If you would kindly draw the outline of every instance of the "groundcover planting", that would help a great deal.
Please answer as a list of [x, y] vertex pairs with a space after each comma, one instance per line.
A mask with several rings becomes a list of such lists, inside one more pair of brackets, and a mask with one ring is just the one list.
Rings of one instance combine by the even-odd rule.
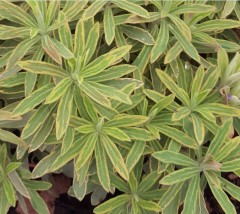
[[[28, 213], [31, 209], [40, 214], [54, 213], [54, 198], [64, 192], [80, 201], [90, 196], [95, 214], [152, 214], [156, 213], [171, 214], [204, 214], [209, 212], [232, 214], [239, 212], [240, 190], [239, 184], [240, 168], [240, 76], [240, 1], [185, 0], [122, 0], [96, 1], [78, 0], [67, 1], [55, 0], [0, 0], [0, 97], [1, 101], [0, 120], [0, 214], [7, 213], [10, 207], [17, 207], [18, 212]], [[60, 183], [58, 194], [50, 194], [53, 199], [51, 208], [43, 194], [54, 193], [54, 176]], [[216, 201], [216, 206], [212, 206], [210, 199]], [[60, 182], [58, 176], [64, 177]]]

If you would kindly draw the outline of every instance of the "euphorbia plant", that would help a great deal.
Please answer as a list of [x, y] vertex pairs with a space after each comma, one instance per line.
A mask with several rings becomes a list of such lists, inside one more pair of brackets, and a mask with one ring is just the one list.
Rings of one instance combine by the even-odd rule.
[[[9, 207], [18, 204], [27, 213], [24, 197], [28, 199], [37, 213], [48, 214], [48, 208], [38, 192], [48, 190], [51, 186], [48, 175], [62, 173], [72, 179], [72, 184], [67, 193], [81, 201], [87, 194], [91, 194], [93, 206], [101, 203], [94, 209], [94, 213], [179, 213], [209, 213], [206, 204], [205, 190], [208, 186], [225, 213], [229, 214], [236, 213], [235, 208], [227, 194], [240, 201], [240, 188], [224, 178], [223, 173], [233, 173], [240, 176], [239, 153], [240, 114], [239, 105], [239, 51], [240, 3], [236, 1], [168, 1], [144, 0], [130, 1], [122, 0], [96, 1], [79, 0], [69, 1], [41, 0], [13, 1], [3, 0], [0, 3], [0, 68], [0, 96], [1, 100], [0, 119], [0, 201], [1, 213], [7, 213]], [[121, 194], [101, 204], [102, 198], [117, 190]], [[30, 169], [32, 160], [36, 162]]]

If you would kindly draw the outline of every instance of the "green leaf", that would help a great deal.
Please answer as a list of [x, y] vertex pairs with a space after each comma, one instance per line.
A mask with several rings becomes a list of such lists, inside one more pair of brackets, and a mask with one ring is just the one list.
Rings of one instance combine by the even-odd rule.
[[95, 154], [96, 162], [97, 172], [100, 183], [104, 189], [108, 192], [110, 191], [110, 179], [109, 175], [107, 162], [106, 158], [106, 154], [101, 143], [99, 142], [97, 142], [96, 145]]
[[29, 191], [30, 197], [30, 202], [35, 211], [39, 214], [48, 214], [50, 213], [48, 208], [46, 204], [42, 198], [43, 197], [40, 197], [37, 191], [33, 190], [29, 190], [31, 189], [27, 190]]
[[89, 117], [90, 117], [94, 124], [97, 124], [98, 122], [98, 116], [95, 108], [92, 102], [88, 97], [84, 96], [83, 97], [83, 102], [87, 113]]
[[7, 166], [5, 170], [6, 174], [8, 174], [12, 172], [13, 171], [14, 171], [19, 168], [22, 164], [21, 162], [10, 162]]
[[223, 9], [221, 16], [221, 18], [225, 18], [229, 15], [230, 15], [232, 11], [233, 11], [235, 7], [237, 2], [236, 0], [231, 0], [233, 1], [226, 1], [226, 2]]
[[61, 154], [63, 154], [70, 148], [74, 141], [75, 129], [74, 129], [70, 127], [68, 127], [65, 135], [63, 139], [61, 151]]
[[221, 147], [225, 141], [228, 136], [232, 123], [232, 122], [233, 121], [229, 120], [225, 122], [218, 130], [216, 134], [211, 142], [209, 147], [208, 148], [208, 153], [212, 154], [213, 156], [217, 155], [218, 152]]
[[94, 101], [100, 104], [101, 105], [109, 107], [111, 106], [111, 104], [107, 97], [105, 96], [101, 93], [94, 87], [90, 84], [86, 82], [84, 82], [79, 86], [82, 91]]
[[37, 110], [31, 117], [28, 121], [26, 125], [24, 127], [21, 134], [21, 138], [24, 139], [28, 138], [31, 135], [40, 127], [49, 116], [54, 106], [55, 105], [41, 105]]
[[162, 197], [159, 202], [161, 208], [164, 208], [168, 206], [177, 196], [177, 195], [182, 188], [183, 190], [183, 183], [185, 182], [179, 182], [181, 183], [174, 184], [170, 186]]
[[216, 10], [216, 7], [210, 5], [198, 4], [196, 2], [193, 4], [184, 4], [177, 7], [172, 10], [171, 9], [171, 13], [175, 14], [176, 15], [188, 13], [192, 14], [192, 13], [196, 14], [197, 13], [205, 13], [210, 12]]
[[188, 27], [186, 23], [176, 16], [172, 14], [169, 14], [168, 16], [174, 24], [183, 35], [190, 43], [192, 39], [191, 31], [189, 27]]
[[160, 125], [157, 127], [159, 131], [165, 135], [166, 135], [171, 138], [183, 145], [187, 147], [195, 149], [199, 147], [198, 146], [196, 142], [186, 134], [183, 132], [172, 127], [165, 125]]
[[37, 25], [35, 20], [25, 11], [20, 7], [15, 4], [12, 3], [8, 1], [1, 1], [0, 4], [0, 9], [1, 17], [11, 20], [11, 21], [19, 23], [25, 26], [26, 25], [30, 27], [36, 27]]
[[37, 149], [43, 144], [51, 132], [54, 125], [55, 119], [51, 116], [50, 115], [42, 125], [38, 131], [34, 136], [29, 146], [29, 152], [35, 151]]
[[240, 164], [239, 166], [240, 159], [238, 159], [240, 158], [229, 161], [223, 162], [220, 170], [223, 172], [229, 172], [236, 171], [240, 170]]
[[192, 44], [192, 43], [188, 41], [185, 37], [185, 36], [179, 29], [172, 25], [169, 25], [169, 27], [172, 32], [184, 50], [189, 56], [198, 62], [200, 61], [200, 58], [198, 53], [196, 49]]
[[151, 172], [145, 176], [142, 180], [139, 185], [138, 192], [141, 193], [145, 193], [150, 189], [151, 189], [153, 185], [157, 182], [161, 175], [162, 174], [155, 172], [157, 171], [152, 171], [154, 172]]
[[81, 18], [83, 20], [84, 20], [94, 17], [102, 8], [106, 3], [105, 1], [94, 1], [84, 12]]
[[131, 141], [131, 140], [128, 136], [128, 135], [124, 133], [121, 129], [114, 127], [103, 127], [102, 132], [103, 130], [103, 133], [112, 137], [121, 141]]
[[127, 46], [123, 46], [119, 48], [114, 49], [103, 55], [99, 57], [93, 61], [85, 67], [83, 69], [80, 73], [80, 75], [84, 77], [84, 78], [93, 76], [99, 73], [100, 73], [106, 68], [112, 64], [118, 62], [126, 53], [130, 50], [132, 46], [128, 45]]
[[58, 106], [56, 120], [56, 134], [57, 140], [61, 139], [62, 137], [65, 133], [69, 124], [71, 112], [72, 112], [73, 96], [74, 91], [73, 87], [70, 87], [61, 98]]
[[52, 39], [52, 41], [56, 49], [62, 57], [66, 59], [70, 59], [74, 57], [74, 54], [62, 43], [55, 39]]
[[[237, 213], [234, 206], [231, 202], [227, 195], [226, 194], [222, 189], [220, 186], [215, 185], [212, 181], [212, 179], [216, 180], [218, 180], [220, 182], [216, 175], [214, 173], [208, 174], [210, 173], [205, 173], [206, 176], [209, 184], [209, 186], [214, 196], [217, 200], [220, 205], [225, 213], [228, 214], [235, 214]], [[211, 176], [212, 178], [211, 180], [210, 178]]]
[[13, 116], [17, 116], [22, 115], [30, 111], [39, 104], [44, 101], [52, 89], [54, 84], [50, 83], [36, 90], [29, 96], [20, 102], [16, 107], [12, 113]]
[[100, 27], [99, 22], [98, 22], [94, 24], [91, 29], [88, 35], [88, 36], [85, 47], [85, 51], [87, 51], [87, 58], [86, 63], [90, 60], [94, 53], [95, 53], [99, 38], [100, 34]]
[[135, 71], [133, 70], [136, 70], [136, 67], [131, 65], [125, 64], [121, 64], [123, 65], [112, 66], [109, 68], [104, 70], [104, 71], [93, 76], [87, 77], [86, 79], [87, 81], [96, 82], [103, 82], [109, 80], [116, 79], [124, 76]]
[[25, 70], [35, 73], [39, 74], [43, 74], [57, 76], [63, 78], [68, 77], [68, 75], [66, 71], [60, 67], [53, 64], [48, 63], [40, 61], [28, 60], [26, 61], [21, 61], [19, 64], [20, 67]]
[[106, 43], [109, 45], [112, 43], [115, 36], [115, 25], [113, 13], [111, 7], [107, 7], [104, 11], [104, 21], [103, 19], [104, 30]]
[[118, 196], [111, 199], [103, 203], [94, 209], [94, 213], [99, 214], [103, 214], [107, 213], [116, 208], [121, 206], [129, 201], [130, 197], [129, 195], [124, 194], [119, 196]]
[[183, 49], [179, 42], [176, 42], [168, 51], [166, 54], [164, 61], [164, 64], [167, 64], [173, 61], [173, 60], [177, 59], [177, 58], [183, 50]]
[[56, 62], [61, 65], [62, 64], [62, 60], [61, 56], [59, 52], [55, 46], [54, 42], [52, 40], [48, 35], [45, 35], [41, 37], [42, 45], [43, 48], [46, 53]]
[[196, 29], [199, 31], [205, 32], [218, 31], [219, 31], [227, 29], [236, 28], [240, 27], [240, 25], [239, 21], [228, 19], [217, 19], [213, 20], [210, 20], [196, 25]]
[[132, 102], [129, 96], [121, 91], [117, 89], [114, 87], [109, 86], [98, 83], [92, 82], [89, 81], [88, 84], [89, 84], [93, 87], [100, 93], [105, 96], [118, 101], [131, 105], [132, 103]]
[[72, 83], [72, 79], [68, 77], [63, 79], [54, 87], [54, 88], [46, 99], [45, 104], [49, 104], [55, 102], [61, 98], [66, 92], [68, 90]]
[[201, 119], [202, 118], [200, 118], [195, 114], [191, 114], [191, 116], [193, 124], [194, 133], [197, 141], [200, 146], [203, 142], [205, 135], [205, 130], [204, 125]]
[[11, 183], [8, 178], [5, 178], [3, 181], [2, 186], [3, 184], [3, 189], [7, 199], [10, 205], [15, 206], [16, 204], [15, 192], [13, 187]]
[[122, 128], [123, 131], [133, 140], [147, 141], [154, 140], [155, 138], [155, 136], [149, 131], [142, 128], [129, 127], [127, 128]]
[[182, 213], [183, 214], [195, 213], [197, 204], [198, 196], [200, 192], [200, 177], [198, 173], [196, 176], [192, 178], [188, 187], [184, 201], [184, 207]]
[[192, 159], [186, 156], [176, 152], [170, 151], [161, 151], [157, 152], [154, 152], [152, 155], [153, 157], [162, 162], [165, 163], [171, 164], [172, 163], [176, 165], [185, 166], [198, 166], [198, 163]]
[[143, 141], [137, 140], [137, 142], [136, 140], [128, 153], [126, 160], [126, 165], [129, 172], [133, 171], [132, 170], [136, 165], [142, 156], [146, 145], [147, 144]]
[[4, 130], [2, 129], [0, 129], [0, 139], [3, 141], [9, 142], [14, 144], [17, 145], [25, 147], [27, 147], [27, 144], [21, 139], [12, 133]]
[[74, 43], [74, 55], [76, 59], [79, 59], [83, 54], [83, 53], [85, 46], [85, 38], [84, 21], [80, 19], [79, 18], [79, 22], [78, 20], [75, 30]]
[[172, 121], [178, 121], [186, 117], [191, 113], [191, 109], [187, 107], [181, 107], [177, 109], [176, 109], [174, 113], [172, 115]]
[[189, 179], [200, 172], [201, 171], [199, 167], [187, 167], [173, 172], [164, 177], [160, 182], [162, 184], [166, 185], [170, 185], [184, 181]]
[[92, 155], [93, 152], [95, 148], [96, 143], [100, 143], [98, 141], [98, 135], [96, 133], [92, 133], [90, 134], [89, 134], [84, 146], [80, 152], [75, 165], [78, 170], [85, 164]]
[[31, 180], [23, 180], [24, 184], [27, 188], [28, 189], [42, 191], [50, 189], [52, 186], [52, 184], [48, 182], [43, 181]]
[[205, 104], [199, 105], [199, 106], [195, 108], [198, 109], [198, 108], [202, 110], [206, 110], [204, 109], [211, 111], [213, 113], [224, 116], [238, 116], [239, 118], [240, 114], [240, 110], [237, 108], [222, 104], [218, 103], [207, 103]]
[[157, 38], [156, 43], [155, 43], [151, 52], [151, 56], [150, 59], [151, 63], [155, 62], [165, 50], [166, 50], [169, 39], [169, 32], [168, 25], [166, 21], [162, 20], [161, 23], [159, 32]]
[[166, 86], [177, 98], [181, 100], [181, 102], [185, 104], [185, 105], [189, 105], [190, 100], [188, 95], [184, 89], [179, 87], [168, 74], [163, 71], [159, 69], [156, 69], [156, 71], [158, 75], [161, 80]]
[[128, 25], [123, 25], [122, 28], [123, 33], [127, 35], [130, 38], [134, 40], [136, 40], [144, 44], [149, 45], [154, 45], [155, 43], [154, 39], [151, 34], [147, 31], [142, 29], [142, 28], [137, 27]]
[[27, 198], [30, 198], [29, 192], [23, 183], [21, 179], [16, 171], [12, 171], [12, 172], [8, 174], [8, 177], [12, 183], [15, 188], [19, 193]]
[[150, 201], [144, 200], [140, 198], [138, 203], [143, 209], [152, 211], [156, 212], [160, 212], [160, 210], [161, 210], [159, 205], [156, 203], [152, 201]]
[[[72, 38], [71, 30], [69, 25], [67, 21], [65, 21], [67, 18], [65, 13], [61, 11], [60, 10], [59, 16], [59, 20], [60, 24], [62, 22], [63, 24], [58, 28], [58, 32], [61, 43], [59, 44], [61, 44], [65, 47], [66, 47], [67, 51], [68, 49], [70, 54], [73, 49]], [[72, 55], [71, 59], [73, 57], [73, 53]], [[63, 51], [65, 51], [64, 49]]]
[[123, 0], [120, 1], [114, 0], [111, 1], [120, 8], [124, 10], [128, 11], [141, 17], [148, 18], [149, 16], [149, 15], [148, 11], [144, 9], [136, 4], [133, 3], [129, 1]]
[[144, 124], [149, 118], [145, 116], [139, 115], [134, 115], [121, 114], [117, 115], [111, 120], [107, 122], [106, 122], [104, 126], [113, 127], [121, 128], [122, 127], [127, 127], [138, 126]]
[[129, 178], [129, 174], [127, 168], [125, 164], [122, 156], [117, 147], [112, 141], [110, 138], [105, 135], [102, 134], [100, 137], [100, 139], [101, 139], [99, 143], [101, 143], [105, 149], [109, 158], [111, 161], [113, 165], [119, 174], [126, 180], [130, 179]]

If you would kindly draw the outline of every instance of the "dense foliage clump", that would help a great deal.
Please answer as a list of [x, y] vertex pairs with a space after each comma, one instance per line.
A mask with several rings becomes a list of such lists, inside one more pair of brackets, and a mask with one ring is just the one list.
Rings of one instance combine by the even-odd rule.
[[[15, 206], [17, 201], [27, 214], [24, 197], [28, 199], [37, 213], [44, 214], [49, 213], [48, 208], [37, 192], [49, 190], [51, 186], [48, 175], [52, 173], [62, 173], [72, 178], [72, 184], [67, 193], [81, 201], [88, 194], [92, 194], [93, 205], [100, 203], [93, 211], [98, 214], [112, 213], [123, 214], [157, 213], [176, 214], [180, 211], [184, 214], [208, 213], [204, 197], [204, 190], [208, 186], [224, 212], [228, 214], [237, 213], [228, 195], [240, 201], [240, 188], [224, 178], [221, 174], [231, 172], [240, 176], [240, 71], [240, 30], [240, 2], [235, 1], [201, 0], [190, 1], [124, 0], [95, 1], [81, 0], [68, 1], [54, 0], [28, 0], [22, 1], [0, 0], [0, 56], [0, 96], [1, 100], [0, 119], [0, 213], [6, 213], [11, 206]], [[116, 189], [123, 193], [101, 204], [107, 193], [114, 193]]]

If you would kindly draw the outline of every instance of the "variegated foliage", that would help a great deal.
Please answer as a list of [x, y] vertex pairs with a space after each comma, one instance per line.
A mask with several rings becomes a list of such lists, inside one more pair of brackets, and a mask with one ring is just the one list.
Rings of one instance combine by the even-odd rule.
[[[233, 172], [240, 177], [240, 118], [240, 57], [239, 53], [240, 1], [198, 0], [194, 1], [118, 0], [82, 0], [64, 1], [60, 0], [24, 1], [2, 0], [0, 4], [0, 96], [1, 100], [0, 119], [0, 204], [1, 213], [7, 213], [10, 206], [16, 206], [16, 200], [27, 214], [24, 197], [29, 199], [38, 214], [50, 213], [37, 191], [47, 190], [52, 186], [48, 181], [48, 173], [63, 173], [73, 179], [72, 185], [69, 189], [68, 194], [81, 200], [90, 192], [93, 206], [99, 204], [106, 195], [118, 189], [123, 193], [99, 205], [93, 211], [98, 214], [113, 213], [131, 214], [178, 213], [180, 207], [184, 207], [180, 213], [189, 214], [208, 213], [204, 198], [204, 190], [207, 184], [225, 213], [232, 214], [237, 212], [228, 195], [240, 201], [240, 188], [223, 178], [220, 173]], [[29, 168], [30, 157], [39, 160], [31, 172]], [[15, 130], [19, 132], [17, 137]]]

